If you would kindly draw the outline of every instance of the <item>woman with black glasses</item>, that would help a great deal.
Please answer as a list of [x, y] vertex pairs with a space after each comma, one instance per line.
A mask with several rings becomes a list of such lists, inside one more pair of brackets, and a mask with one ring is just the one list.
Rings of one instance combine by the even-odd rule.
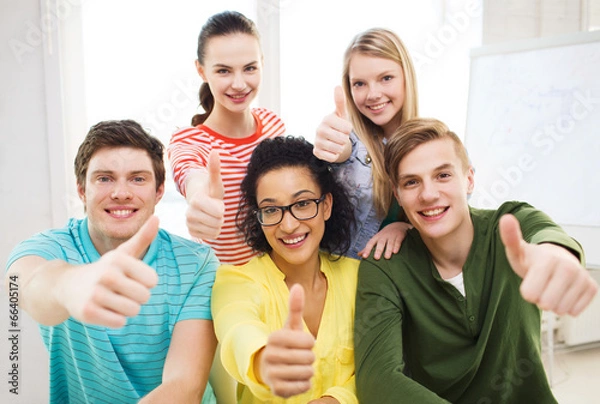
[[259, 255], [243, 266], [226, 265], [219, 268], [212, 294], [212, 309], [215, 328], [221, 347], [221, 359], [225, 368], [238, 382], [238, 403], [308, 403], [315, 404], [358, 403], [355, 393], [353, 343], [353, 322], [358, 260], [342, 257], [349, 247], [348, 233], [353, 223], [353, 209], [343, 188], [336, 180], [329, 165], [313, 156], [313, 146], [302, 138], [287, 136], [262, 141], [254, 151], [241, 187], [242, 197], [236, 222], [247, 242]]

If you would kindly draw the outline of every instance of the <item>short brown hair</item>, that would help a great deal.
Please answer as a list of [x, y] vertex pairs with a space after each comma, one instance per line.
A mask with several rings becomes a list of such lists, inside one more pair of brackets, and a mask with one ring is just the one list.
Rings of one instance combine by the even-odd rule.
[[74, 163], [74, 170], [78, 185], [85, 189], [86, 176], [90, 161], [94, 153], [103, 148], [110, 147], [129, 147], [146, 151], [151, 159], [155, 177], [157, 190], [165, 183], [164, 146], [160, 141], [150, 135], [142, 128], [140, 124], [132, 120], [111, 120], [107, 121], [102, 121], [91, 127], [84, 140], [78, 150]]
[[398, 182], [398, 168], [401, 161], [405, 156], [419, 146], [430, 141], [435, 140], [449, 138], [455, 143], [455, 151], [461, 162], [465, 171], [470, 167], [469, 160], [466, 149], [460, 139], [454, 132], [450, 131], [446, 124], [436, 119], [430, 118], [414, 118], [401, 125], [392, 136], [389, 142], [386, 144], [384, 152], [385, 169], [388, 176], [393, 187], [397, 186]]

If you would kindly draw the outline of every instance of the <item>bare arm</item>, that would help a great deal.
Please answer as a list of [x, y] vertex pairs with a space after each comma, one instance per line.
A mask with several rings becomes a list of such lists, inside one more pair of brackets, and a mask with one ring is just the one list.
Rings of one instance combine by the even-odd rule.
[[160, 385], [141, 400], [139, 404], [164, 403], [169, 402], [186, 404], [190, 403], [198, 404], [201, 400], [206, 388], [217, 342], [214, 332], [212, 320], [185, 320], [179, 322], [175, 325], [163, 372], [162, 384]]
[[18, 279], [20, 291], [20, 306], [38, 322], [45, 325], [57, 325], [71, 316], [83, 322], [112, 327], [120, 327], [124, 325], [127, 317], [137, 316], [141, 306], [150, 298], [150, 290], [157, 283], [157, 276], [154, 270], [138, 259], [148, 247], [158, 232], [158, 221], [154, 216], [132, 238], [114, 250], [107, 253], [97, 262], [86, 265], [73, 265], [60, 260], [49, 261], [38, 256], [25, 256], [14, 262], [7, 271], [6, 280]]

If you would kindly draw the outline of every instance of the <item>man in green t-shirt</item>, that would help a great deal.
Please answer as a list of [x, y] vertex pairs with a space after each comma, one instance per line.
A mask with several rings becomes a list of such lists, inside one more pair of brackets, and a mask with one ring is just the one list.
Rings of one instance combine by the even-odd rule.
[[555, 403], [541, 362], [540, 335], [541, 309], [563, 314], [577, 315], [589, 304], [599, 288], [583, 266], [583, 252], [580, 246], [546, 215], [526, 203], [507, 202], [494, 211], [471, 208], [466, 201], [474, 186], [474, 173], [461, 140], [441, 122], [431, 119], [414, 119], [404, 124], [386, 145], [385, 166], [397, 199], [414, 227], [407, 234], [400, 251], [389, 260], [366, 259], [360, 265], [355, 318], [355, 348], [357, 393], [361, 402], [394, 403]]

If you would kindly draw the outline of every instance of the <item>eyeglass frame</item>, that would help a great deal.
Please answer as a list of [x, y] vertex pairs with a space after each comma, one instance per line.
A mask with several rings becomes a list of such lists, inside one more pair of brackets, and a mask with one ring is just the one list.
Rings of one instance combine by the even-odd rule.
[[[323, 194], [322, 196], [316, 199], [306, 198], [308, 199], [303, 199], [286, 206], [278, 206], [274, 205], [266, 206], [262, 208], [254, 209], [253, 213], [256, 217], [260, 225], [265, 227], [274, 226], [280, 224], [283, 220], [286, 210], [292, 215], [292, 217], [299, 221], [303, 221], [310, 220], [314, 218], [318, 215], [319, 211], [319, 204], [325, 200], [326, 194]], [[300, 218], [296, 217], [292, 211], [292, 207], [300, 203], [310, 201], [316, 203], [316, 210], [315, 214], [311, 217], [307, 218]], [[262, 223], [259, 215], [262, 210], [267, 208], [277, 208], [281, 210], [281, 217], [279, 221], [275, 223], [265, 224]]]

